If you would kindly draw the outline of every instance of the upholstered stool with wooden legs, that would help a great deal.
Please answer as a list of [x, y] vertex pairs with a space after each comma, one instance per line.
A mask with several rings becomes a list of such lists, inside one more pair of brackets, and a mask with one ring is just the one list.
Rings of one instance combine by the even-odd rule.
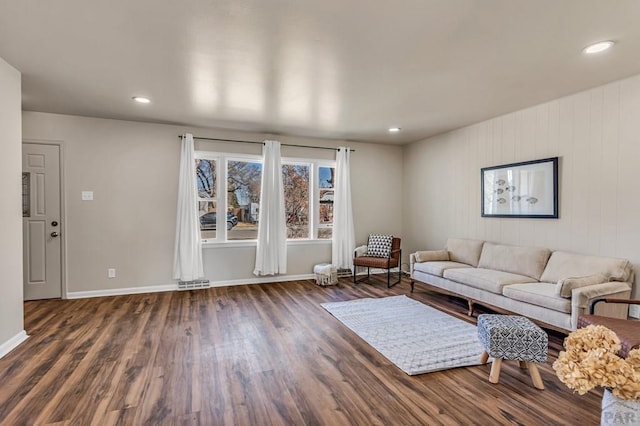
[[485, 364], [490, 356], [494, 359], [489, 378], [490, 383], [498, 383], [502, 360], [519, 360], [521, 368], [528, 368], [534, 386], [538, 389], [545, 389], [536, 364], [546, 362], [548, 350], [548, 337], [545, 331], [526, 318], [521, 316], [483, 314], [478, 316], [477, 327], [478, 337], [485, 349], [481, 356], [480, 363]]

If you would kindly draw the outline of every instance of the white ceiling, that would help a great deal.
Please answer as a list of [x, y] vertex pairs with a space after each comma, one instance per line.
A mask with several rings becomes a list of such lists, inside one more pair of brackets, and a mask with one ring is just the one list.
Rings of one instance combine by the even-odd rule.
[[[23, 106], [25, 110], [307, 136], [391, 143], [406, 143], [635, 74], [640, 73], [640, 0], [312, 0], [1, 0], [0, 5], [0, 56], [23, 73]], [[618, 41], [613, 50], [589, 58], [580, 53], [583, 46], [606, 38]], [[149, 96], [153, 103], [144, 106], [130, 101], [133, 95]], [[400, 134], [388, 134], [387, 127], [402, 126]]]

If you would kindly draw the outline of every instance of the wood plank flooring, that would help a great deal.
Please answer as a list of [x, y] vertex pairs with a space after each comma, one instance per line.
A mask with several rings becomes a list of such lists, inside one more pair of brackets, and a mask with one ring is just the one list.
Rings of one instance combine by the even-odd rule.
[[[550, 332], [550, 359], [540, 369], [546, 390], [535, 390], [527, 371], [518, 369], [518, 362], [504, 362], [499, 384], [488, 383], [489, 365], [456, 369], [410, 377], [403, 373], [324, 310], [319, 303], [409, 293], [407, 280], [388, 290], [383, 280], [373, 277], [371, 283], [354, 284], [343, 278], [337, 286], [319, 287], [311, 281], [303, 281], [87, 299], [25, 302], [25, 326], [30, 338], [0, 361], [0, 425], [325, 425], [598, 425], [601, 393], [595, 392], [582, 396], [575, 395], [557, 380], [551, 367], [565, 336]], [[417, 285], [413, 298], [467, 320], [465, 301], [432, 293]]]

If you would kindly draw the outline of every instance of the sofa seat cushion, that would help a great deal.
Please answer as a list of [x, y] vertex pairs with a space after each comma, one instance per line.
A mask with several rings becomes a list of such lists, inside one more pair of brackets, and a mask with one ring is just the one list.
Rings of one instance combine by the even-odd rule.
[[471, 266], [466, 264], [450, 261], [430, 261], [432, 262], [414, 263], [414, 270], [442, 277], [445, 270], [449, 269], [458, 268], [472, 268]]
[[503, 287], [503, 295], [509, 298], [554, 310], [560, 312], [567, 313], [571, 313], [571, 300], [561, 297], [556, 293], [556, 283], [526, 283], [522, 284], [514, 284]]
[[531, 278], [526, 276], [501, 271], [479, 268], [457, 268], [455, 269], [448, 269], [444, 271], [444, 278], [445, 278], [473, 287], [501, 295], [504, 286], [517, 283], [526, 283], [531, 282]]
[[528, 276], [538, 281], [544, 270], [551, 253], [550, 249], [535, 247], [530, 247], [506, 245], [490, 243], [485, 243], [483, 247], [480, 259], [478, 265], [479, 268], [493, 269]]

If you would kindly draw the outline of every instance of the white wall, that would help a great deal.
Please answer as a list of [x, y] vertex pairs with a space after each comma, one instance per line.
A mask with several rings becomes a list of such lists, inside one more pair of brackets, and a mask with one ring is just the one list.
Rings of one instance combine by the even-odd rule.
[[[509, 114], [409, 145], [404, 151], [405, 201], [408, 206], [404, 215], [407, 250], [442, 248], [448, 237], [476, 238], [517, 245], [533, 245], [590, 254], [627, 258], [633, 262], [638, 276], [640, 260], [640, 75]], [[482, 218], [480, 210], [480, 168], [488, 166], [543, 158], [560, 156], [559, 219], [524, 219]], [[634, 295], [638, 299], [640, 291], [635, 284]]]
[[0, 144], [2, 151], [0, 158], [0, 220], [2, 224], [2, 238], [0, 238], [0, 270], [2, 274], [0, 281], [0, 357], [24, 338], [23, 324], [22, 239], [21, 188], [21, 77], [19, 72], [0, 58]]
[[[174, 283], [172, 279], [173, 250], [179, 157], [179, 134], [190, 132], [197, 136], [252, 140], [275, 139], [288, 143], [334, 147], [347, 145], [357, 150], [352, 156], [352, 182], [357, 242], [364, 242], [370, 232], [384, 232], [402, 235], [402, 147], [393, 146], [223, 131], [32, 112], [23, 112], [23, 140], [55, 140], [63, 143], [65, 178], [67, 291], [71, 293], [167, 285]], [[217, 247], [204, 249], [205, 273], [213, 285], [254, 281], [255, 247]], [[312, 245], [289, 245], [288, 271], [290, 276], [311, 274], [314, 264], [331, 260], [330, 245], [325, 243]], [[240, 144], [198, 142], [196, 148], [232, 152], [260, 152], [259, 146]], [[334, 151], [283, 148], [283, 156], [334, 158]], [[80, 193], [84, 190], [94, 191], [94, 202], [81, 201]], [[117, 278], [107, 279], [107, 268], [116, 268]]]

